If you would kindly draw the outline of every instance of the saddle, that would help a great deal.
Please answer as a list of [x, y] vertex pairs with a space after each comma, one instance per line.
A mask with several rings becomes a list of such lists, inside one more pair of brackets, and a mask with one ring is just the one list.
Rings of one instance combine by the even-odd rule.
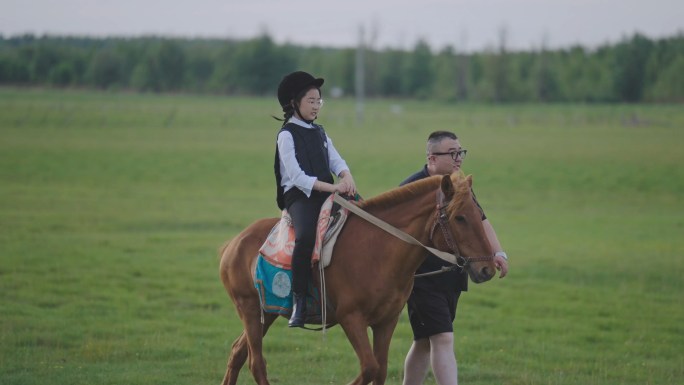
[[[333, 202], [334, 197], [332, 193], [322, 206], [318, 219], [316, 240], [312, 256], [312, 266], [320, 262], [323, 267], [327, 267], [330, 263], [335, 242], [348, 216], [348, 210]], [[280, 221], [273, 227], [259, 252], [265, 259], [274, 265], [290, 271], [295, 239], [295, 234], [291, 218], [287, 210], [282, 210]]]
[[[254, 283], [259, 293], [262, 310], [267, 313], [274, 313], [286, 316], [290, 315], [292, 311], [292, 298], [291, 287], [292, 279], [291, 264], [295, 238], [294, 228], [290, 217], [286, 210], [282, 210], [281, 218], [271, 230], [266, 240], [260, 249], [254, 273]], [[348, 217], [348, 210], [333, 202], [334, 194], [323, 203], [318, 219], [316, 240], [312, 257], [312, 269], [319, 270], [320, 274], [312, 274], [313, 282], [309, 284], [307, 299], [307, 323], [321, 323], [323, 318], [322, 311], [321, 291], [325, 294], [324, 283], [321, 278], [322, 270], [330, 264], [333, 250], [336, 240]]]

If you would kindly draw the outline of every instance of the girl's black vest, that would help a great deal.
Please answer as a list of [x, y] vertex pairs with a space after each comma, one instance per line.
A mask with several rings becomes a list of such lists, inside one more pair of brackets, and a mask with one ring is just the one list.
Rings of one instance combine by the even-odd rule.
[[[326, 135], [322, 126], [314, 124], [312, 129], [302, 127], [293, 123], [288, 123], [281, 128], [278, 134], [283, 131], [289, 132], [293, 137], [296, 158], [300, 167], [307, 175], [316, 177], [320, 181], [330, 183], [335, 183], [330, 169]], [[281, 210], [285, 208], [284, 190], [281, 184], [282, 177], [280, 173], [280, 160], [278, 148], [276, 144], [274, 170], [276, 179], [277, 195], [277, 202], [278, 206]]]

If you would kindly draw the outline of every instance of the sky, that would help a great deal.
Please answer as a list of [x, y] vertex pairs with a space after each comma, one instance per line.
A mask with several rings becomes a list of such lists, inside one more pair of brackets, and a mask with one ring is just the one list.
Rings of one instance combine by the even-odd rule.
[[240, 0], [0, 0], [0, 32], [5, 38], [26, 33], [37, 35], [106, 36], [132, 37], [146, 35], [195, 38], [200, 37], [247, 39], [267, 33], [279, 44], [287, 42], [308, 46], [354, 47], [361, 40], [361, 29], [367, 44], [376, 49], [391, 48], [411, 49], [420, 40], [427, 42], [434, 51], [449, 46], [461, 51], [476, 51], [496, 48], [504, 35], [506, 48], [514, 50], [529, 50], [542, 48], [563, 48], [578, 44], [590, 48], [619, 41], [638, 32], [652, 39], [684, 34], [684, 0], [347, 0]]

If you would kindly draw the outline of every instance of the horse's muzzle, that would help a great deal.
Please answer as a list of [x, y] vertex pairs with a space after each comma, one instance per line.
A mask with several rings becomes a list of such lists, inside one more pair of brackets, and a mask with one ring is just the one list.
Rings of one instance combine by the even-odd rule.
[[476, 268], [472, 265], [468, 265], [468, 269], [467, 270], [469, 274], [472, 281], [476, 283], [480, 283], [488, 281], [493, 278], [496, 274], [496, 269], [493, 264], [490, 267], [489, 264], [484, 266]]

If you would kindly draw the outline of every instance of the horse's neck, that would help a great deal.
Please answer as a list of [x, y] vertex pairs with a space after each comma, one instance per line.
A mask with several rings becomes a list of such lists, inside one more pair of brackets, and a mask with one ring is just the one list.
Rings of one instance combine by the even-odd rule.
[[[374, 210], [369, 210], [372, 214], [412, 236], [423, 244], [428, 244], [430, 227], [436, 211], [436, 190], [423, 195], [411, 197], [401, 202], [397, 202], [391, 207], [385, 207]], [[398, 263], [392, 264], [396, 270], [396, 274], [402, 275], [407, 274], [412, 276], [426, 255], [426, 251], [418, 246], [412, 245], [397, 239], [392, 244], [392, 252], [385, 256], [390, 259], [395, 259]]]
[[434, 212], [436, 205], [436, 196], [441, 178], [435, 177], [426, 178], [394, 189], [371, 199], [362, 206], [371, 213], [419, 239], [419, 232], [423, 230], [423, 226], [429, 219]]
[[422, 241], [426, 239], [425, 229], [428, 221], [432, 218], [436, 208], [436, 203], [435, 192], [415, 197], [399, 202], [391, 207], [386, 207], [375, 210], [371, 210], [372, 214], [411, 235], [415, 238]]

